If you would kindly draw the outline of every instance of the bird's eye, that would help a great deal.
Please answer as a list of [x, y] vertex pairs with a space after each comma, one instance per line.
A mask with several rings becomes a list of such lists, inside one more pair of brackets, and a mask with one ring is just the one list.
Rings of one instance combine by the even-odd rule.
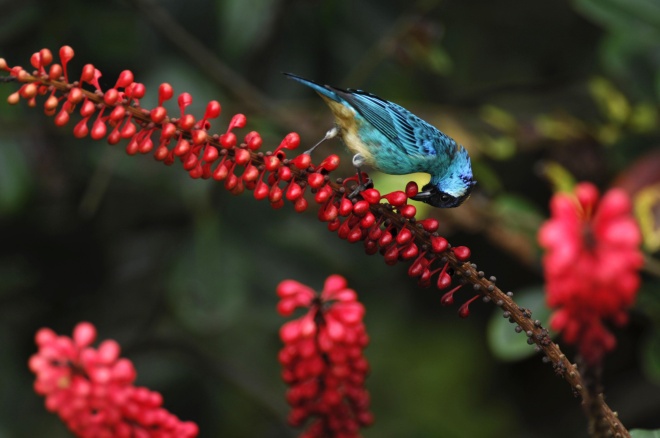
[[445, 194], [444, 193], [441, 197], [441, 199], [444, 203], [445, 202], [449, 200], [449, 195]]

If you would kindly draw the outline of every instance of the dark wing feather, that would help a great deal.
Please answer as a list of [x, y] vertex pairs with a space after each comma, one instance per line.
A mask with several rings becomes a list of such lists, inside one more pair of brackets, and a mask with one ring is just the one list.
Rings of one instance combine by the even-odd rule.
[[335, 90], [339, 96], [352, 106], [364, 119], [376, 128], [403, 151], [410, 155], [419, 155], [421, 151], [415, 128], [410, 122], [412, 120], [416, 123], [418, 129], [428, 124], [403, 108], [369, 93], [359, 90]]

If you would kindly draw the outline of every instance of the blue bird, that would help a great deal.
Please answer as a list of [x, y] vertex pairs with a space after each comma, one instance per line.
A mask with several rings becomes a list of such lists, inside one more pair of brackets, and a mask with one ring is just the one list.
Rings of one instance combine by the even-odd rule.
[[317, 83], [289, 73], [283, 74], [315, 90], [323, 99], [330, 108], [335, 118], [335, 126], [327, 132], [324, 138], [306, 153], [309, 153], [322, 142], [339, 135], [347, 147], [354, 153], [353, 164], [359, 170], [364, 163], [387, 174], [399, 175], [419, 172], [431, 174], [431, 179], [413, 199], [424, 202], [436, 207], [447, 208], [459, 206], [468, 198], [476, 182], [473, 178], [470, 158], [465, 148], [437, 129], [401, 106], [361, 90], [343, 89]]

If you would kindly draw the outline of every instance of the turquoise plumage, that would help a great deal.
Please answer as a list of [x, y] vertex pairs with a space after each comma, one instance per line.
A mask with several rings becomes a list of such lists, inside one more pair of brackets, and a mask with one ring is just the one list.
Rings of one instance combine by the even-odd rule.
[[289, 73], [284, 73], [289, 77], [315, 90], [326, 102], [335, 116], [335, 128], [328, 131], [324, 140], [339, 135], [348, 148], [354, 153], [353, 163], [358, 168], [365, 163], [385, 173], [396, 175], [423, 172], [431, 175], [430, 182], [413, 198], [437, 207], [456, 207], [468, 198], [476, 182], [473, 178], [470, 159], [465, 148], [437, 129], [401, 106], [360, 90], [338, 88], [326, 85], [322, 85]]

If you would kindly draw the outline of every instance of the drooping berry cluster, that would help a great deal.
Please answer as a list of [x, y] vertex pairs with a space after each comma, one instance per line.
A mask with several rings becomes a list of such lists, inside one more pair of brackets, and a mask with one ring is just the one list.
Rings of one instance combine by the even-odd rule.
[[[273, 208], [281, 208], [288, 200], [299, 213], [310, 207], [304, 194], [309, 190], [319, 208], [317, 216], [342, 238], [350, 242], [363, 241], [368, 254], [382, 253], [386, 263], [391, 265], [401, 261], [411, 262], [409, 273], [423, 286], [435, 285], [441, 290], [450, 288], [456, 269], [469, 259], [470, 253], [466, 247], [451, 248], [445, 239], [437, 234], [438, 223], [435, 219], [415, 220], [416, 208], [407, 201], [418, 192], [417, 184], [411, 183], [404, 190], [382, 195], [375, 189], [367, 189], [351, 197], [351, 184], [368, 178], [367, 174], [332, 181], [329, 174], [339, 166], [339, 157], [331, 154], [315, 166], [307, 153], [287, 158], [286, 153], [297, 148], [301, 142], [297, 133], [289, 133], [274, 151], [260, 152], [263, 141], [258, 132], [251, 131], [239, 142], [234, 130], [246, 127], [247, 120], [243, 114], [234, 114], [224, 134], [209, 134], [210, 121], [219, 117], [222, 108], [217, 101], [208, 102], [203, 118], [198, 120], [185, 112], [193, 100], [189, 93], [182, 93], [177, 98], [180, 114], [176, 117], [169, 114], [164, 104], [175, 96], [170, 84], [161, 84], [158, 90], [158, 106], [150, 110], [140, 107], [140, 101], [146, 93], [145, 85], [134, 81], [131, 71], [122, 71], [113, 88], [103, 91], [99, 85], [100, 71], [90, 64], [84, 65], [79, 80], [70, 83], [66, 67], [73, 56], [73, 49], [65, 45], [59, 52], [61, 64], [53, 63], [52, 53], [46, 48], [32, 55], [31, 63], [35, 70], [31, 75], [20, 67], [8, 67], [6, 62], [0, 58], [0, 67], [23, 83], [20, 89], [9, 97], [9, 103], [16, 103], [22, 98], [34, 107], [37, 95], [48, 95], [44, 106], [46, 114], [52, 115], [58, 127], [66, 125], [74, 111], [78, 110], [82, 118], [74, 127], [73, 132], [76, 137], [106, 138], [111, 145], [127, 140], [126, 152], [131, 155], [151, 153], [158, 160], [170, 165], [178, 160], [192, 178], [210, 178], [224, 182], [224, 187], [235, 195], [250, 189], [257, 200], [268, 200]], [[448, 305], [452, 303], [457, 286], [445, 293], [441, 303]], [[476, 294], [459, 309], [460, 316], [468, 316], [468, 305], [476, 298]]]
[[365, 311], [355, 292], [347, 287], [346, 279], [338, 275], [332, 275], [326, 280], [323, 291], [319, 294], [307, 286], [292, 280], [285, 280], [278, 285], [277, 293], [280, 298], [277, 311], [284, 316], [289, 316], [299, 307], [308, 308], [307, 312], [300, 318], [288, 322], [280, 329], [280, 336], [285, 345], [280, 352], [279, 360], [283, 367], [283, 379], [290, 387], [287, 393], [287, 399], [292, 408], [288, 421], [295, 426], [302, 426], [308, 419], [312, 419], [302, 437], [359, 437], [359, 428], [372, 424], [373, 417], [369, 410], [369, 396], [364, 386], [369, 367], [362, 353], [369, 341], [362, 321]]
[[45, 403], [48, 410], [57, 413], [73, 433], [80, 437], [96, 438], [103, 437], [132, 437], [139, 438], [158, 437], [184, 438], [197, 436], [198, 428], [195, 423], [182, 421], [162, 407], [162, 395], [143, 387], [133, 386], [137, 374], [129, 359], [119, 357], [120, 347], [114, 340], [107, 340], [101, 343], [97, 349], [90, 347], [96, 337], [96, 329], [92, 324], [83, 322], [75, 326], [72, 338], [57, 335], [46, 327], [38, 331], [35, 339], [40, 350], [29, 359], [29, 367], [36, 374], [35, 391], [46, 397]]
[[546, 279], [547, 301], [549, 306], [556, 309], [551, 321], [551, 328], [562, 332], [565, 342], [577, 344], [582, 357], [591, 365], [598, 365], [606, 353], [615, 347], [616, 340], [602, 323], [609, 321], [619, 325], [626, 324], [628, 317], [627, 312], [634, 302], [640, 283], [639, 270], [644, 262], [639, 246], [641, 242], [641, 233], [632, 215], [632, 206], [628, 196], [622, 189], [612, 189], [599, 200], [599, 192], [593, 184], [581, 183], [576, 186], [574, 194], [561, 193], [554, 195], [551, 201], [551, 218], [539, 229], [539, 243], [548, 250], [543, 260]]

